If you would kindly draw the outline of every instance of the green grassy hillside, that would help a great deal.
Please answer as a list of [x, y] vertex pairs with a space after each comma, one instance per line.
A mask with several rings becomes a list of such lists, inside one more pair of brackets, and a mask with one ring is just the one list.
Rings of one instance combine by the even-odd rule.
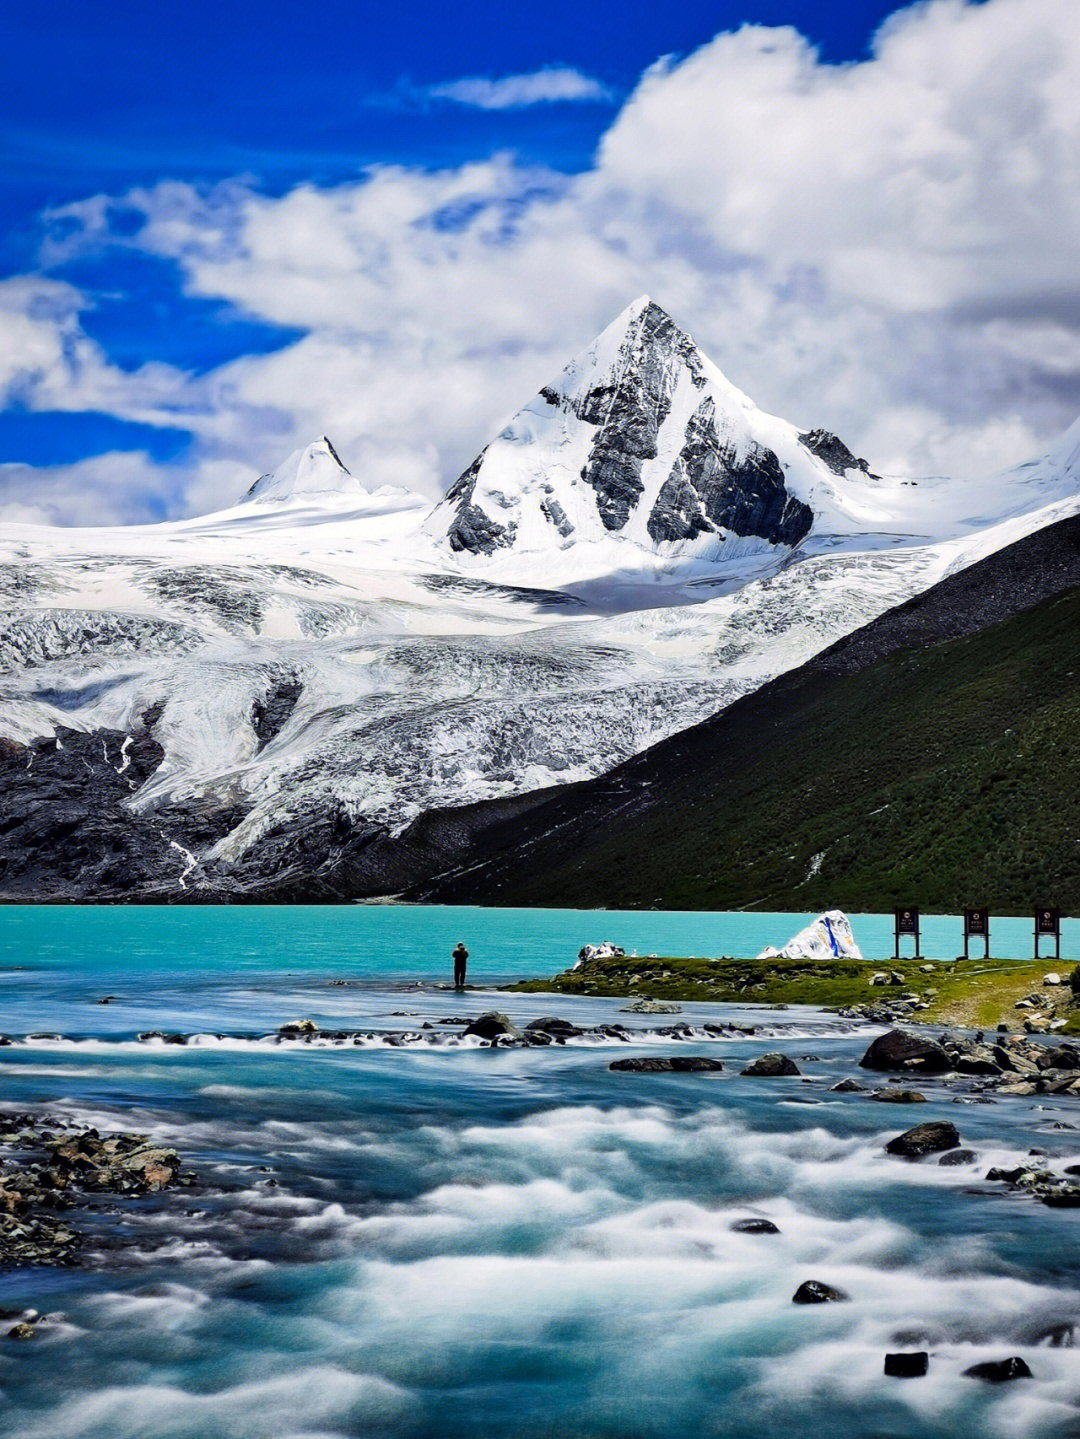
[[1025, 912], [1038, 902], [1080, 914], [1080, 589], [1074, 588], [971, 636], [896, 653], [854, 673], [827, 673], [812, 666], [734, 705], [706, 724], [657, 747], [603, 780], [569, 790], [533, 814], [504, 851], [428, 891], [431, 897], [485, 903], [625, 907], [886, 910], [901, 902], [949, 912], [976, 901], [1000, 912]]

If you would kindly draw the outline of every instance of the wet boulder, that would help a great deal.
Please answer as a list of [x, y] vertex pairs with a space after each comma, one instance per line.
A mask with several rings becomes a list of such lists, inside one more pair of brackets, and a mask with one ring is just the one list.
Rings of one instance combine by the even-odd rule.
[[614, 1061], [608, 1065], [609, 1070], [617, 1072], [644, 1073], [659, 1073], [720, 1072], [723, 1068], [722, 1062], [717, 1059], [695, 1056], [681, 1056], [650, 1056], [626, 1058]]
[[913, 1103], [926, 1103], [926, 1097], [918, 1091], [901, 1088], [875, 1090], [868, 1094], [868, 1099], [873, 1101], [908, 1104]]
[[1068, 1070], [1075, 1071], [1080, 1070], [1080, 1051], [1068, 1045], [1063, 1045], [1047, 1050], [1034, 1061], [1040, 1070]]
[[942, 1046], [933, 1041], [895, 1029], [875, 1038], [860, 1061], [860, 1067], [878, 1071], [911, 1070], [923, 1073], [945, 1073], [951, 1069], [951, 1061]]
[[937, 1161], [940, 1166], [954, 1167], [975, 1163], [978, 1157], [975, 1151], [967, 1148], [960, 1148], [943, 1152]]
[[497, 1011], [487, 1011], [468, 1023], [464, 1031], [465, 1036], [474, 1036], [491, 1041], [505, 1037], [518, 1040], [522, 1039], [522, 1033], [508, 1018], [505, 1013]]
[[146, 1192], [156, 1192], [168, 1186], [175, 1178], [181, 1162], [177, 1152], [169, 1148], [149, 1146], [139, 1149], [119, 1160], [118, 1168], [133, 1180], [138, 1190]]
[[310, 1037], [319, 1033], [319, 1027], [309, 1017], [297, 1020], [290, 1021], [279, 1026], [278, 1034], [284, 1037]]
[[927, 1374], [929, 1357], [927, 1350], [926, 1351], [903, 1352], [887, 1353], [884, 1358], [884, 1372], [886, 1376], [905, 1378], [923, 1377]]
[[568, 1020], [558, 1017], [549, 1017], [545, 1016], [529, 1022], [525, 1027], [526, 1032], [542, 1032], [555, 1037], [563, 1037], [581, 1034], [580, 1028]]
[[810, 1280], [803, 1282], [797, 1289], [791, 1302], [798, 1304], [817, 1304], [849, 1301], [849, 1297], [846, 1292], [820, 1281]]
[[733, 1232], [755, 1234], [776, 1234], [780, 1232], [778, 1226], [770, 1220], [758, 1217], [750, 1217], [735, 1221], [730, 1227]]
[[865, 1087], [859, 1084], [856, 1080], [850, 1078], [846, 1078], [831, 1086], [831, 1092], [848, 1093], [860, 1093], [865, 1092]]
[[947, 1121], [932, 1121], [915, 1126], [889, 1141], [885, 1147], [889, 1154], [912, 1159], [959, 1148], [960, 1140], [956, 1125]]
[[744, 1076], [759, 1077], [787, 1077], [800, 1075], [800, 1071], [794, 1062], [786, 1055], [779, 1053], [769, 1053], [757, 1057], [739, 1073]]
[[1013, 1356], [1005, 1359], [978, 1363], [963, 1371], [965, 1376], [979, 1379], [985, 1382], [996, 1384], [1033, 1377], [1030, 1368], [1020, 1356]]

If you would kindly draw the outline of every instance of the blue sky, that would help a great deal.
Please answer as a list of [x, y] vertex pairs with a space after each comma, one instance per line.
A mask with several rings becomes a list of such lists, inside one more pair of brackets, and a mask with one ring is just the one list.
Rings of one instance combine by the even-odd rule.
[[[193, 510], [316, 429], [331, 427], [374, 481], [415, 484], [434, 493], [486, 438], [486, 428], [643, 288], [654, 294], [760, 402], [833, 423], [885, 463], [932, 464], [1024, 450], [1070, 421], [1080, 396], [1067, 166], [1077, 120], [1062, 95], [1080, 79], [1062, 0], [942, 0], [899, 14], [889, 4], [778, 0], [758, 4], [574, 5], [271, 5], [256, 12], [206, 3], [77, 5], [46, 1], [8, 15], [0, 68], [0, 300], [10, 337], [0, 368], [0, 499], [21, 516], [68, 520], [155, 518]], [[977, 177], [1015, 152], [1018, 177], [1034, 154], [1054, 183]], [[1017, 207], [1058, 230], [1056, 243], [1017, 240]], [[365, 403], [385, 380], [390, 401]]]

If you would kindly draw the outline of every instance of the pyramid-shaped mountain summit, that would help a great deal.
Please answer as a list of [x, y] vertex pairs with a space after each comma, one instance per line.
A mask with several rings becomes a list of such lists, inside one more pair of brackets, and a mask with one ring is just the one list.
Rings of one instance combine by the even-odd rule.
[[249, 502], [289, 502], [312, 497], [351, 498], [367, 494], [363, 487], [344, 465], [329, 438], [325, 435], [304, 449], [295, 451], [273, 471], [262, 475], [252, 484], [245, 497]]
[[731, 384], [663, 310], [646, 296], [636, 301], [525, 406], [455, 482], [424, 528], [461, 558], [527, 553], [582, 544], [613, 546], [630, 543], [661, 556], [691, 554], [714, 560], [768, 547], [797, 547], [814, 525], [817, 496], [831, 509], [839, 476], [872, 482], [869, 470], [836, 437], [821, 430], [804, 432], [763, 412]]

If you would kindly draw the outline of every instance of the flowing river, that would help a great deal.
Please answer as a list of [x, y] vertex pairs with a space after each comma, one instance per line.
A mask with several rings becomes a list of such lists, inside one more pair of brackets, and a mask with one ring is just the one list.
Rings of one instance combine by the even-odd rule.
[[[1056, 1168], [1080, 1162], [1080, 1100], [1046, 1096], [979, 1101], [964, 1087], [929, 1086], [917, 1110], [830, 1089], [856, 1067], [874, 1032], [815, 1010], [686, 1004], [678, 1016], [620, 1013], [624, 1001], [494, 993], [478, 987], [566, 968], [581, 943], [609, 938], [641, 953], [744, 954], [787, 939], [808, 916], [574, 913], [357, 906], [301, 909], [12, 909], [0, 913], [0, 1029], [15, 1041], [0, 1050], [0, 1110], [38, 1109], [105, 1130], [136, 1129], [178, 1149], [200, 1186], [106, 1203], [78, 1221], [89, 1230], [85, 1262], [77, 1268], [0, 1270], [0, 1308], [31, 1306], [54, 1317], [29, 1344], [0, 1339], [0, 1435], [31, 1439], [335, 1439], [356, 1435], [597, 1439], [761, 1439], [781, 1433], [844, 1439], [976, 1439], [1080, 1433], [1080, 1219], [984, 1182], [989, 1167], [1017, 1165], [1036, 1146]], [[497, 1007], [519, 1023], [554, 1013], [582, 1026], [620, 1023], [630, 1031], [533, 1049], [491, 1050], [438, 1021]], [[951, 1119], [978, 1160], [957, 1167], [889, 1158], [883, 1144], [910, 1123]], [[722, 1074], [617, 1073], [608, 1064], [627, 1055], [701, 1054], [723, 1060]], [[328, 1030], [364, 1030], [363, 1043], [273, 1043], [278, 1025], [304, 1016]], [[964, 1376], [973, 1363], [1020, 1355], [1033, 1377], [995, 1386]], [[743, 1064], [770, 1049], [793, 1057], [802, 1078], [741, 1078]], [[852, 917], [856, 938], [875, 959], [892, 946], [886, 917]], [[958, 952], [959, 921], [924, 923], [924, 951], [950, 959]], [[994, 953], [1030, 952], [1030, 921], [994, 921]], [[928, 1350], [925, 1378], [885, 1378], [885, 1352]], [[850, 1302], [799, 1306], [791, 1295], [808, 1278], [842, 1288]], [[450, 950], [462, 938], [472, 951], [466, 995], [446, 990]], [[183, 1046], [136, 1038], [150, 1029], [200, 1036]], [[731, 1226], [750, 1217], [772, 1220], [778, 1233], [745, 1233]], [[690, 1027], [681, 1038], [656, 1032], [676, 1020]], [[1073, 957], [1080, 938], [1070, 924], [1063, 949]]]

